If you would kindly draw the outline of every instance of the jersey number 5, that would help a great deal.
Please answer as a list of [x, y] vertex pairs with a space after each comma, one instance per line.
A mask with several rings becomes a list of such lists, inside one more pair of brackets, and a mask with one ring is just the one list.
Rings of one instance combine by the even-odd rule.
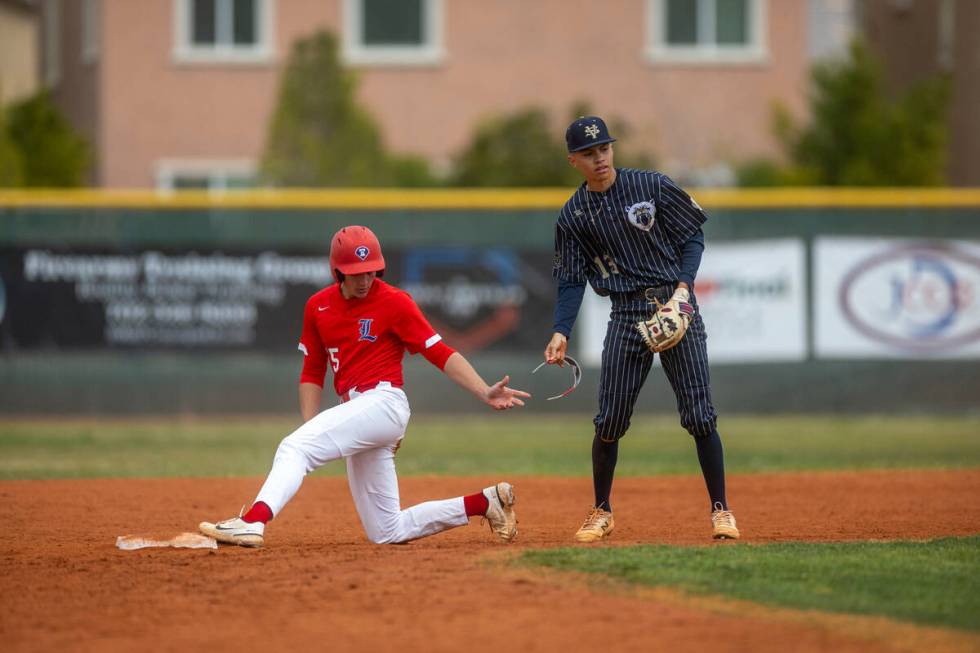
[[328, 352], [332, 367], [333, 371], [337, 372], [339, 368], [340, 362], [337, 356], [339, 352], [339, 348], [328, 348]]
[[603, 279], [609, 278], [610, 274], [619, 274], [620, 272], [617, 265], [611, 256], [605, 253], [601, 258], [597, 256], [593, 259]]

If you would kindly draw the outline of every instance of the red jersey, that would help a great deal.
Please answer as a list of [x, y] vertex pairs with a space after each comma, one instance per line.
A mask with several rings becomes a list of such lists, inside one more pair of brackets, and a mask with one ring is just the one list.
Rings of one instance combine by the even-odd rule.
[[401, 290], [376, 278], [366, 298], [345, 299], [341, 293], [339, 283], [326, 287], [311, 296], [305, 307], [303, 327], [299, 348], [305, 355], [300, 381], [323, 386], [327, 364], [333, 370], [335, 390], [340, 397], [352, 389], [373, 387], [382, 380], [398, 386], [403, 385], [402, 360], [406, 349], [412, 354], [420, 352], [431, 362], [442, 369], [454, 350], [443, 343], [412, 298]]

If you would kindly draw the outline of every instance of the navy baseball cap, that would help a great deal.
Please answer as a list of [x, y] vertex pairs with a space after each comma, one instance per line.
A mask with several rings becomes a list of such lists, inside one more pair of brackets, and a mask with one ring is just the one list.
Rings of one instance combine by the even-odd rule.
[[565, 136], [567, 148], [569, 153], [580, 151], [601, 144], [613, 142], [617, 139], [610, 136], [605, 122], [597, 116], [585, 116], [577, 119], [567, 128]]

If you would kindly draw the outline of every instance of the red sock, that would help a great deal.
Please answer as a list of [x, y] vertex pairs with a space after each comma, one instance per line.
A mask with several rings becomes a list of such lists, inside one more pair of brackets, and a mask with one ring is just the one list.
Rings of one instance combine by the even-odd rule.
[[484, 494], [481, 492], [476, 494], [468, 495], [463, 497], [466, 514], [468, 516], [484, 516], [488, 510], [489, 502]]
[[268, 505], [261, 501], [257, 501], [241, 518], [242, 520], [249, 523], [259, 522], [266, 523], [273, 518], [272, 512]]

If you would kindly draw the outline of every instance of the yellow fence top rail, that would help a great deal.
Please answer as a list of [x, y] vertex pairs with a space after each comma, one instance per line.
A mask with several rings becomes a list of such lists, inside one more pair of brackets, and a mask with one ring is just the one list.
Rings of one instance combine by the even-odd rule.
[[[69, 190], [53, 189], [0, 189], [0, 209], [57, 207], [70, 208], [194, 209], [223, 208], [264, 209], [448, 210], [453, 209], [494, 210], [558, 210], [570, 196], [572, 189], [558, 188], [514, 189], [395, 189], [351, 188], [347, 189], [324, 189], [242, 190], [215, 192], [94, 189]], [[706, 208], [733, 209], [823, 208], [980, 207], [980, 188], [816, 188], [726, 189], [695, 188], [690, 190], [698, 203]]]

